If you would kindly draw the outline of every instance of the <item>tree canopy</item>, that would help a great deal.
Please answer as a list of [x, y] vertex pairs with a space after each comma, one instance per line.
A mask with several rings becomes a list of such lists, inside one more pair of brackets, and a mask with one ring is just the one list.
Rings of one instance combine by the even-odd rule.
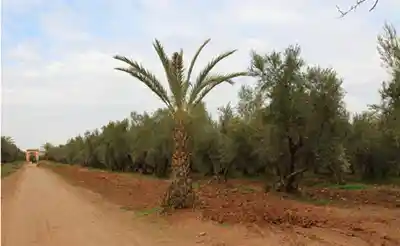
[[19, 160], [23, 160], [25, 159], [25, 155], [23, 151], [17, 147], [12, 137], [8, 136], [1, 136], [1, 162], [4, 163], [13, 162]]

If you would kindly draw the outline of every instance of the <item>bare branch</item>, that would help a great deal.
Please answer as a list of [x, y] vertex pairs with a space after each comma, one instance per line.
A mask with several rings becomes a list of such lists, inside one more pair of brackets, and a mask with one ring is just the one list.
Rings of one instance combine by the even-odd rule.
[[[339, 6], [336, 5], [336, 7], [338, 11], [340, 14], [340, 18], [344, 17], [345, 16], [349, 13], [356, 10], [359, 6], [366, 2], [368, 0], [357, 0], [356, 3], [346, 10], [342, 10]], [[379, 1], [380, 0], [374, 0], [374, 2], [372, 6], [369, 10], [370, 12], [375, 9]]]

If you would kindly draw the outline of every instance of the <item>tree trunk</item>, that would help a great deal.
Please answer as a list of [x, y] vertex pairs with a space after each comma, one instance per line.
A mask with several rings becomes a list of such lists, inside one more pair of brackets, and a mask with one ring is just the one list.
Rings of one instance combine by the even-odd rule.
[[303, 146], [303, 137], [299, 135], [299, 139], [296, 144], [291, 137], [287, 135], [289, 155], [289, 159], [283, 170], [280, 169], [278, 165], [277, 172], [279, 173], [280, 179], [274, 186], [275, 190], [279, 191], [279, 192], [283, 191], [289, 193], [295, 193], [298, 189], [297, 175], [301, 174], [307, 170], [307, 168], [297, 171], [296, 171], [297, 156], [298, 152]]
[[190, 153], [188, 149], [188, 136], [183, 119], [177, 119], [173, 134], [174, 146], [174, 152], [172, 158], [171, 164], [172, 170], [172, 181], [165, 194], [164, 198], [162, 202], [162, 207], [172, 209], [193, 207], [194, 203], [195, 197], [192, 186], [192, 180], [190, 176]]
[[338, 164], [331, 164], [327, 166], [329, 167], [328, 168], [332, 173], [334, 180], [335, 183], [339, 185], [341, 185], [345, 184], [345, 182], [343, 178], [343, 173], [339, 166], [335, 166]]
[[296, 167], [295, 167], [297, 159], [296, 156], [298, 151], [303, 145], [303, 141], [302, 137], [300, 137], [298, 143], [294, 143], [293, 139], [290, 137], [288, 138], [289, 148], [289, 152], [290, 156], [289, 163], [289, 168], [288, 166], [289, 171], [285, 178], [285, 186], [284, 188], [287, 193], [292, 193], [296, 191], [297, 191], [298, 187], [297, 188], [296, 180], [297, 172], [295, 172]]

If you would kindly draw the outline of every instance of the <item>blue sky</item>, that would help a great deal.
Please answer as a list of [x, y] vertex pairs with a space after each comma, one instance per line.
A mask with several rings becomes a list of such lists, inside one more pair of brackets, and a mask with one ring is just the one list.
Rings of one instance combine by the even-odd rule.
[[[11, 135], [22, 148], [38, 147], [47, 141], [57, 144], [65, 142], [68, 138], [87, 130], [99, 127], [111, 120], [117, 120], [128, 116], [131, 111], [152, 111], [162, 105], [145, 87], [125, 74], [119, 73], [112, 68], [121, 65], [112, 59], [113, 54], [122, 54], [138, 60], [162, 77], [162, 71], [151, 44], [154, 38], [159, 38], [169, 53], [183, 47], [187, 58], [191, 57], [196, 48], [207, 38], [213, 39], [200, 58], [198, 69], [213, 56], [228, 49], [237, 48], [237, 53], [218, 67], [220, 71], [244, 70], [249, 65], [249, 52], [253, 49], [263, 52], [284, 48], [289, 45], [297, 43], [301, 45], [304, 57], [309, 63], [335, 68], [344, 79], [347, 107], [353, 112], [365, 109], [367, 104], [376, 102], [379, 98], [377, 91], [386, 74], [380, 66], [379, 56], [376, 51], [376, 38], [386, 20], [400, 28], [400, 2], [396, 0], [381, 1], [375, 11], [368, 13], [369, 2], [343, 19], [338, 19], [335, 4], [345, 8], [352, 1], [288, 0], [222, 0], [218, 1], [144, 0], [3, 0], [2, 4], [2, 135]], [[229, 102], [236, 103], [239, 86], [244, 83], [251, 83], [251, 79], [242, 79], [233, 87], [223, 85], [206, 98], [207, 107], [215, 114], [216, 108]]]

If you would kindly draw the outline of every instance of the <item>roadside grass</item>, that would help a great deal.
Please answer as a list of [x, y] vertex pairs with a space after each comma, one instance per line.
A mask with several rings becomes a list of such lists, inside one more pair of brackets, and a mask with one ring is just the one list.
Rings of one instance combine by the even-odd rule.
[[194, 182], [193, 181], [192, 186], [194, 190], [198, 190], [200, 188], [200, 184], [198, 182]]
[[367, 184], [355, 183], [348, 183], [350, 184], [338, 185], [330, 185], [326, 187], [329, 188], [338, 189], [347, 190], [364, 190], [370, 188], [371, 186]]
[[[352, 191], [365, 190], [373, 188], [373, 185], [365, 183], [357, 182], [350, 182], [346, 184], [335, 184], [331, 183], [324, 181], [326, 182], [324, 182], [309, 184], [306, 187], [313, 189], [334, 190], [341, 190]], [[312, 204], [318, 206], [324, 206], [331, 205], [337, 201], [329, 199], [315, 197], [307, 194], [308, 193], [303, 193], [301, 194], [289, 196], [294, 200], [298, 200], [296, 201]]]
[[133, 211], [133, 209], [131, 207], [127, 206], [121, 206], [120, 209], [127, 211]]
[[19, 162], [5, 163], [1, 164], [1, 178], [3, 178], [13, 173], [19, 169], [23, 164], [25, 162], [21, 161], [17, 161]]
[[149, 208], [138, 210], [135, 211], [136, 216], [140, 217], [145, 216], [156, 214], [161, 212], [162, 210], [162, 208], [160, 207], [152, 207], [154, 208]]
[[374, 180], [364, 182], [367, 184], [374, 185], [382, 185], [387, 186], [400, 187], [400, 177], [389, 177], [383, 180]]
[[390, 178], [388, 183], [394, 186], [400, 186], [400, 177], [394, 177]]
[[241, 185], [237, 187], [240, 192], [244, 194], [251, 193], [253, 193], [258, 190], [254, 187], [247, 185]]
[[232, 224], [231, 224], [224, 222], [222, 223], [217, 223], [217, 225], [228, 228], [232, 227]]
[[334, 189], [347, 190], [363, 190], [367, 189], [372, 188], [372, 185], [364, 183], [353, 183], [341, 184], [323, 183], [319, 183], [309, 187], [318, 188]]

